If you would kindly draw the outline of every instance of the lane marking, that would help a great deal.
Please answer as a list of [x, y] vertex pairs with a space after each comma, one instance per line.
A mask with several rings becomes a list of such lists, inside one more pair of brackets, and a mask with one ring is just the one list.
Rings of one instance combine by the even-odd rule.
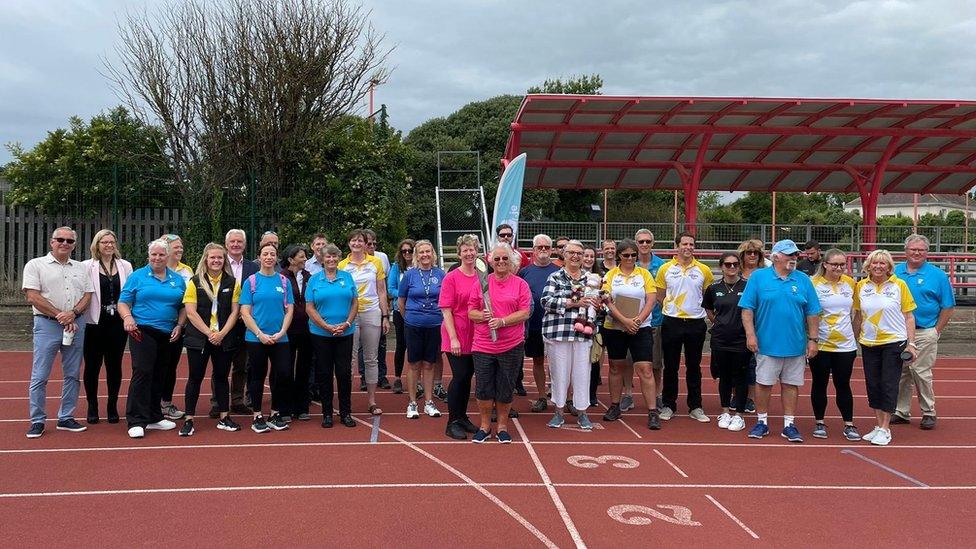
[[660, 452], [659, 450], [653, 448], [653, 452], [656, 454], [676, 471], [680, 475], [685, 478], [688, 478], [688, 475], [674, 463]]
[[[423, 449], [385, 429], [379, 429], [382, 433], [434, 462], [459, 478], [467, 485], [473, 488], [512, 517], [537, 538], [549, 549], [558, 549], [558, 546], [536, 527], [515, 510], [485, 488], [456, 468]], [[354, 418], [356, 422], [365, 423], [360, 419]]]
[[586, 547], [577, 528], [551, 481], [551, 480], [527, 436], [518, 418], [514, 418], [513, 422], [544, 484], [577, 549], [585, 549]]
[[[607, 511], [608, 515], [615, 520], [627, 525], [644, 526], [654, 523], [650, 516], [671, 524], [694, 527], [703, 526], [700, 522], [692, 520], [692, 511], [686, 507], [677, 505], [661, 504], [655, 505], [660, 509], [664, 509], [672, 511], [671, 517], [653, 508], [641, 505], [623, 504], [610, 507]], [[635, 512], [640, 516], [625, 516]]]
[[976, 485], [946, 486], [908, 486], [834, 485], [762, 485], [740, 484], [680, 484], [620, 483], [557, 483], [555, 487], [566, 488], [618, 488], [657, 489], [694, 489], [767, 490], [817, 490], [850, 491], [863, 490], [894, 491], [908, 490], [913, 491], [976, 491]]
[[378, 442], [380, 423], [381, 416], [373, 416], [372, 423], [372, 429], [370, 439], [370, 443], [374, 444]]
[[884, 464], [863, 455], [854, 450], [846, 449], [841, 451], [842, 454], [851, 455], [859, 459], [882, 469], [899, 477], [920, 487], [927, 488], [930, 486], [910, 476]]
[[566, 458], [568, 463], [576, 467], [587, 469], [592, 469], [597, 468], [601, 465], [611, 464], [612, 467], [622, 469], [633, 469], [639, 467], [639, 462], [635, 459], [620, 455], [602, 455], [597, 457], [585, 455], [574, 455]]
[[[808, 451], [827, 448], [850, 448], [853, 444], [812, 444], [806, 445], [792, 444], [788, 445], [775, 442], [769, 443], [755, 442], [733, 443], [691, 442], [626, 441], [537, 441], [532, 444], [541, 445], [587, 445], [591, 444], [612, 445], [640, 445], [663, 446], [712, 447], [724, 447], [767, 448], [774, 448], [792, 451]], [[976, 449], [976, 445], [898, 445], [896, 449], [960, 449], [969, 450]]]
[[709, 494], [705, 494], [705, 497], [709, 500], [739, 526], [754, 539], [760, 539], [760, 537], [737, 517], [733, 514], [725, 507]]

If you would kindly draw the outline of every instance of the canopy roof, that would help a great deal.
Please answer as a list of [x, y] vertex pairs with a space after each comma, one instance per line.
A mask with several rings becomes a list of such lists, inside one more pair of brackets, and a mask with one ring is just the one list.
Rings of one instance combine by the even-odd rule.
[[524, 184], [526, 188], [683, 190], [820, 192], [901, 193], [939, 193], [960, 194], [976, 185], [976, 101], [695, 97], [637, 97], [577, 95], [527, 95], [513, 123], [503, 163], [525, 152], [528, 159]]

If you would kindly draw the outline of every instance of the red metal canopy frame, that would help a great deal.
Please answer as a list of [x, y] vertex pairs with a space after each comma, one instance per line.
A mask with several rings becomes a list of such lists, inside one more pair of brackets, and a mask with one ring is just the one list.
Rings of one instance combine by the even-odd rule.
[[865, 242], [874, 243], [878, 196], [889, 193], [935, 193], [962, 194], [976, 185], [976, 101], [694, 97], [651, 97], [527, 94], [513, 122], [502, 165], [524, 152], [527, 156], [525, 188], [684, 190], [686, 229], [694, 231], [697, 220], [697, 196], [700, 191], [859, 192], [864, 213]]

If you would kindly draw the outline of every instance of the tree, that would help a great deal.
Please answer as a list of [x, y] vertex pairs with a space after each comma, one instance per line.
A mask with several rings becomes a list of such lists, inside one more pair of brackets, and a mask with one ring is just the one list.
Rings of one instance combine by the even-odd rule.
[[550, 79], [546, 79], [543, 85], [530, 87], [526, 92], [530, 94], [577, 94], [596, 95], [600, 94], [603, 86], [603, 81], [599, 74], [593, 74], [591, 75], [582, 75], [570, 77], [564, 83], [561, 78]]
[[77, 117], [70, 118], [68, 128], [60, 128], [48, 133], [47, 137], [28, 151], [17, 143], [6, 145], [15, 160], [6, 165], [5, 176], [12, 184], [8, 197], [12, 203], [30, 206], [46, 211], [63, 212], [70, 211], [89, 214], [103, 205], [124, 204], [158, 207], [171, 203], [177, 193], [173, 187], [163, 183], [171, 180], [167, 162], [159, 147], [164, 138], [159, 127], [148, 125], [133, 116], [125, 107], [121, 106], [94, 116], [87, 122]]

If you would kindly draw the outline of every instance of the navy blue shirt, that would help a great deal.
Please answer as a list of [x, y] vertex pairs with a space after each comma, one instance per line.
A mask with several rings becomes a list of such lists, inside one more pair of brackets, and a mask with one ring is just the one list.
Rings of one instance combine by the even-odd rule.
[[541, 298], [551, 274], [560, 270], [553, 262], [544, 267], [533, 264], [523, 268], [519, 271], [518, 276], [527, 282], [531, 292], [532, 298], [532, 314], [526, 326], [529, 331], [541, 331], [543, 319], [545, 311], [541, 305]]
[[406, 298], [404, 322], [412, 326], [423, 327], [435, 327], [440, 326], [443, 320], [443, 315], [438, 306], [439, 297], [442, 283], [446, 275], [442, 269], [435, 267], [425, 272], [419, 268], [410, 268], [403, 275], [398, 285], [398, 297]]

